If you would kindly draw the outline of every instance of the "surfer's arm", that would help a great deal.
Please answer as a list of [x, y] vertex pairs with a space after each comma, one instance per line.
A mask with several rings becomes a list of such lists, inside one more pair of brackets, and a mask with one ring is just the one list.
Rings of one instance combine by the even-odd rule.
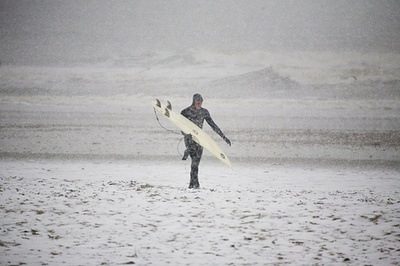
[[225, 135], [222, 131], [213, 120], [208, 112], [205, 118], [205, 119], [210, 126], [228, 145], [231, 145], [231, 142]]

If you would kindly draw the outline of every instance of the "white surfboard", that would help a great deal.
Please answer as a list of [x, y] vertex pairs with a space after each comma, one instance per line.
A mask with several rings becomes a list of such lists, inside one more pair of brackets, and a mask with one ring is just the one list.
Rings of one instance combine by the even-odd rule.
[[180, 114], [173, 111], [169, 102], [167, 106], [163, 106], [157, 98], [156, 100], [151, 102], [151, 104], [154, 108], [166, 118], [174, 124], [183, 132], [186, 134], [191, 134], [194, 141], [203, 147], [220, 160], [228, 166], [232, 167], [230, 160], [227, 156], [213, 139], [209, 135], [196, 125], [185, 117]]

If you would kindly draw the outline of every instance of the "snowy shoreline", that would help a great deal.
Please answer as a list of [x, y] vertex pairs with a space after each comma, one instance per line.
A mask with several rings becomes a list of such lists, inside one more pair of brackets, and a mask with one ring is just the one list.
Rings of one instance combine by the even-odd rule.
[[148, 265], [152, 264], [203, 265], [216, 264], [220, 265], [319, 264], [360, 264], [385, 265], [398, 263], [400, 225], [398, 207], [400, 203], [399, 169], [359, 167], [264, 165], [240, 164], [232, 171], [214, 161], [204, 161], [200, 171], [200, 180], [202, 188], [194, 193], [187, 189], [188, 166], [186, 162], [167, 161], [113, 162], [95, 162], [36, 159], [38, 160], [1, 160], [1, 248], [3, 254], [0, 259], [3, 265], [12, 265], [24, 263], [37, 265], [66, 263], [76, 265], [125, 264]]
[[[387, 168], [396, 170], [400, 170], [399, 162], [396, 160], [392, 161], [388, 160], [356, 160], [342, 159], [320, 158], [281, 158], [273, 157], [269, 158], [263, 157], [254, 157], [250, 158], [246, 157], [234, 157], [234, 162], [241, 167], [245, 166], [249, 167], [252, 165], [258, 166], [265, 165], [266, 167], [270, 165], [293, 166], [324, 167], [340, 167], [347, 168], [349, 167], [371, 169], [383, 169]], [[178, 162], [182, 159], [180, 155], [171, 155], [165, 156], [153, 155], [143, 156], [112, 154], [107, 155], [97, 154], [30, 154], [8, 153], [0, 153], [0, 160], [4, 162], [11, 161], [33, 161], [37, 160], [46, 161], [64, 161], [67, 163], [83, 162], [105, 164], [110, 163], [145, 163], [151, 161], [155, 161], [164, 163], [173, 162]], [[213, 163], [215, 159], [212, 155], [208, 154], [201, 160], [207, 163]]]

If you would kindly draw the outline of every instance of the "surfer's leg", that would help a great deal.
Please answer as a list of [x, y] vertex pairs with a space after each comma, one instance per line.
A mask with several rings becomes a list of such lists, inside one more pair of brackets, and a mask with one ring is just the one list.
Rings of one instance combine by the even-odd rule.
[[182, 160], [186, 160], [188, 157], [190, 153], [190, 148], [191, 150], [193, 143], [194, 145], [194, 141], [192, 139], [190, 134], [186, 134], [184, 137], [184, 141], [186, 149], [185, 148], [184, 154], [182, 158]]
[[189, 150], [187, 148], [184, 152], [182, 159], [182, 160], [186, 160], [188, 158], [189, 154]]
[[200, 187], [198, 178], [199, 166], [202, 155], [203, 149], [202, 147], [196, 144], [193, 150], [190, 150], [190, 155], [192, 159], [190, 177], [190, 181], [189, 188], [198, 188]]

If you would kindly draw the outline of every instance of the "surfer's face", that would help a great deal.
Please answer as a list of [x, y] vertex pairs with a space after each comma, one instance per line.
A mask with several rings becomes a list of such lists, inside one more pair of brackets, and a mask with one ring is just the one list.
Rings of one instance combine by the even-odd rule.
[[202, 107], [202, 102], [201, 101], [197, 101], [196, 99], [195, 104], [196, 109], [201, 109]]

